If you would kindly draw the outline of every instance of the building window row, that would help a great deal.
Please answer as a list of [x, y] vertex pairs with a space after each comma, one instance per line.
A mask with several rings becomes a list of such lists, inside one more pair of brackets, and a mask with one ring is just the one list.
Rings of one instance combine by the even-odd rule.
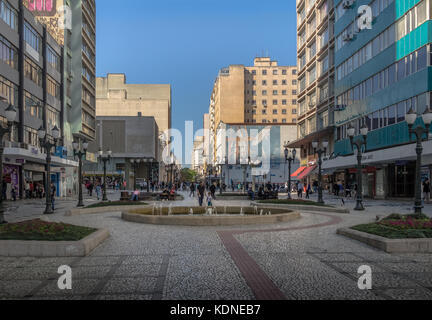
[[362, 100], [369, 96], [374, 94], [389, 87], [395, 83], [402, 80], [411, 75], [426, 68], [428, 65], [428, 54], [429, 56], [429, 64], [432, 64], [432, 46], [428, 45], [421, 48], [378, 73], [372, 76], [358, 85], [345, 92], [337, 97], [337, 105], [342, 106], [347, 106]]
[[60, 63], [60, 56], [55, 52], [53, 48], [51, 48], [48, 44], [47, 49], [46, 55], [47, 63], [52, 66], [51, 67], [60, 72], [61, 72], [60, 69], [61, 64]]
[[28, 92], [24, 91], [24, 111], [27, 115], [43, 120], [43, 102], [39, 99]]
[[58, 99], [60, 99], [60, 84], [55, 81], [54, 79], [49, 76], [47, 76], [47, 93], [54, 97]]
[[18, 14], [16, 10], [10, 5], [8, 1], [4, 0], [0, 0], [0, 18], [8, 25], [14, 30], [18, 30]]
[[29, 58], [25, 55], [24, 64], [24, 76], [29, 79], [35, 83], [39, 86], [42, 86], [42, 69], [35, 63]]
[[0, 60], [9, 65], [11, 68], [16, 69], [18, 68], [18, 58], [17, 49], [6, 39], [0, 35]]
[[0, 92], [1, 96], [7, 99], [7, 103], [15, 106], [16, 108], [18, 105], [18, 86], [16, 85], [12, 82], [5, 78], [0, 75]]
[[336, 131], [336, 137], [337, 141], [346, 139], [348, 138], [347, 131], [350, 124], [352, 124], [356, 130], [356, 135], [360, 135], [360, 129], [365, 123], [371, 132], [372, 131], [387, 127], [395, 124], [404, 122], [406, 113], [412, 108], [419, 114], [423, 114], [426, 108], [427, 103], [430, 103], [430, 93], [425, 93], [408, 99], [374, 112], [338, 127]]
[[336, 70], [336, 76], [338, 81], [342, 79], [374, 57], [395, 43], [395, 24], [393, 24], [385, 30], [375, 38], [355, 53], [348, 59], [338, 66]]
[[[344, 38], [347, 34], [351, 34], [353, 35], [357, 29], [357, 24], [358, 26], [357, 20], [356, 20], [346, 27], [343, 32], [339, 34], [336, 38], [336, 51], [340, 50], [344, 45], [349, 42], [343, 40]], [[385, 10], [394, 0], [373, 0], [369, 5], [372, 9], [372, 14], [373, 18], [377, 18], [381, 12]]]
[[32, 26], [27, 22], [25, 22], [24, 25], [24, 39], [27, 44], [34, 49], [37, 53], [41, 53], [41, 45], [42, 41], [40, 36]]

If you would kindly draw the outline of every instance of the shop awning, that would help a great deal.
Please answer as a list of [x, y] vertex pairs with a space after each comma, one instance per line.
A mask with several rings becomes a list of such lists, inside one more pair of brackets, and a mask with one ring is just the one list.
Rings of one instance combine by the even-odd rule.
[[309, 167], [302, 172], [298, 177], [299, 180], [306, 178], [309, 174], [311, 174], [316, 167], [317, 166], [313, 166]]
[[298, 167], [300, 168], [296, 170], [291, 176], [292, 177], [296, 177], [300, 174], [308, 167], [305, 166], [301, 166], [303, 167]]

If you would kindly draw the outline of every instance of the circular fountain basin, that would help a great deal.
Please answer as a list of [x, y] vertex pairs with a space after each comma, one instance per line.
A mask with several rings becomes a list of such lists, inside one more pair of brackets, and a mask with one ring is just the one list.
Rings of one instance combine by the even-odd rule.
[[214, 207], [210, 213], [207, 208], [199, 207], [174, 207], [156, 208], [148, 207], [146, 208], [127, 210], [122, 213], [122, 219], [126, 221], [146, 224], [167, 225], [196, 226], [221, 226], [271, 224], [291, 221], [297, 219], [301, 218], [299, 213], [291, 210], [270, 208], [238, 207]]

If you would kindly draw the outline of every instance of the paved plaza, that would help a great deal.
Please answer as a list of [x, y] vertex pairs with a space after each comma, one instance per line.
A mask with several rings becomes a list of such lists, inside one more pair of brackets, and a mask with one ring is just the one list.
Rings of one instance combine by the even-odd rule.
[[[72, 199], [58, 202], [59, 209], [55, 214], [44, 219], [100, 228], [107, 228], [112, 236], [86, 258], [0, 258], [0, 299], [140, 299], [144, 300], [179, 299], [241, 300], [262, 299], [356, 299], [378, 300], [387, 299], [432, 299], [432, 254], [387, 254], [359, 242], [336, 234], [336, 229], [374, 221], [377, 215], [408, 212], [412, 206], [411, 202], [366, 201], [366, 211], [340, 214], [301, 211], [302, 219], [291, 222], [268, 225], [228, 227], [187, 227], [146, 225], [121, 221], [120, 212], [65, 217], [64, 212], [77, 204]], [[11, 221], [38, 217], [43, 208], [43, 203], [35, 201], [17, 204], [15, 210], [8, 202], [7, 218]], [[73, 288], [69, 291], [59, 291], [57, 268], [62, 265], [69, 265], [73, 272]], [[363, 265], [372, 267], [373, 290], [359, 290], [357, 269]], [[249, 201], [216, 201], [215, 205], [249, 206]], [[182, 206], [195, 206], [197, 201], [184, 194], [185, 200], [175, 204]], [[432, 205], [426, 205], [425, 212], [432, 217]], [[354, 202], [350, 200], [345, 204], [349, 208], [354, 207]], [[326, 199], [336, 204], [338, 199]], [[95, 201], [86, 198], [87, 204]], [[117, 194], [109, 194], [114, 199]]]

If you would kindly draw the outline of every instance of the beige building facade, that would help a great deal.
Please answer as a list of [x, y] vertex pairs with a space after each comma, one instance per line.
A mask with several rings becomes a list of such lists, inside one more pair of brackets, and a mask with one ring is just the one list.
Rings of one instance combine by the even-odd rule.
[[268, 57], [256, 57], [253, 66], [234, 65], [221, 69], [215, 81], [211, 97], [209, 112], [210, 142], [210, 148], [213, 162], [215, 161], [216, 149], [216, 140], [217, 130], [221, 123], [230, 124], [237, 124], [241, 123], [248, 124], [297, 124], [297, 66], [279, 66], [278, 62]]
[[159, 128], [159, 132], [162, 133], [171, 128], [171, 86], [168, 84], [126, 84], [126, 74], [108, 74], [107, 77], [98, 77], [96, 80], [96, 115], [98, 116], [147, 116], [154, 117]]

